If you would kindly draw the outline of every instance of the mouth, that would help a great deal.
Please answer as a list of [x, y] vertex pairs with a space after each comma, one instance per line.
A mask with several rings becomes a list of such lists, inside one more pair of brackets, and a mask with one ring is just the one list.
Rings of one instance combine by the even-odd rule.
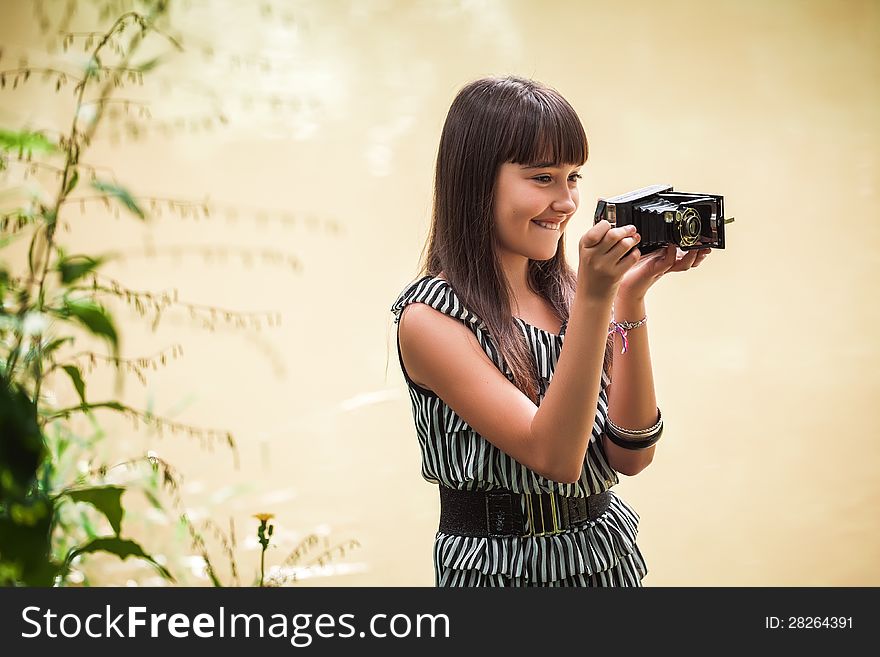
[[562, 221], [545, 221], [531, 220], [531, 224], [532, 223], [544, 230], [552, 231], [557, 232], [560, 230]]

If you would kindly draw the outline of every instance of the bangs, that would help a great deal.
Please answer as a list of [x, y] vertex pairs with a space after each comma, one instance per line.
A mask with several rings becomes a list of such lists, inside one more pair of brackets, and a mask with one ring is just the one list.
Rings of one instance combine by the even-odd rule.
[[520, 98], [519, 105], [508, 118], [510, 123], [505, 131], [501, 151], [504, 161], [527, 165], [550, 164], [557, 165], [568, 164], [580, 166], [588, 160], [588, 144], [584, 129], [577, 114], [568, 102], [551, 90], [540, 90], [536, 89]]

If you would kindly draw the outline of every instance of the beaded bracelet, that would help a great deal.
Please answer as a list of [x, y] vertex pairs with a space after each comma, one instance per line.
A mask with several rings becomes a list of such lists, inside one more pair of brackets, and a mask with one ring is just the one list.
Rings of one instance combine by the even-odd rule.
[[618, 322], [612, 319], [611, 323], [611, 327], [608, 332], [609, 335], [617, 331], [621, 336], [623, 343], [621, 354], [625, 354], [628, 349], [628, 331], [639, 327], [645, 324], [647, 319], [647, 314], [642, 319], [636, 322], [630, 322], [626, 321]]

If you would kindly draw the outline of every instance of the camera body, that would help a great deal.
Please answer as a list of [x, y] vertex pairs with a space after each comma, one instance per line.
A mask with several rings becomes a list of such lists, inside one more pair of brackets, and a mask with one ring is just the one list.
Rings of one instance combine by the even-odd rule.
[[734, 218], [724, 219], [724, 196], [681, 192], [676, 192], [671, 185], [657, 184], [606, 199], [599, 199], [594, 218], [594, 225], [603, 219], [608, 220], [612, 227], [633, 224], [642, 238], [637, 248], [644, 255], [673, 243], [683, 251], [706, 248], [725, 249], [725, 224], [732, 222]]

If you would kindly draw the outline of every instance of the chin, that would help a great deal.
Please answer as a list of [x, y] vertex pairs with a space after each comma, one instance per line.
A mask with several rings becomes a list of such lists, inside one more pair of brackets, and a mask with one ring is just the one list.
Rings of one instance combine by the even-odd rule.
[[554, 249], [551, 251], [542, 251], [544, 252], [536, 251], [528, 254], [529, 260], [541, 261], [545, 261], [554, 258], [558, 250], [559, 249]]

